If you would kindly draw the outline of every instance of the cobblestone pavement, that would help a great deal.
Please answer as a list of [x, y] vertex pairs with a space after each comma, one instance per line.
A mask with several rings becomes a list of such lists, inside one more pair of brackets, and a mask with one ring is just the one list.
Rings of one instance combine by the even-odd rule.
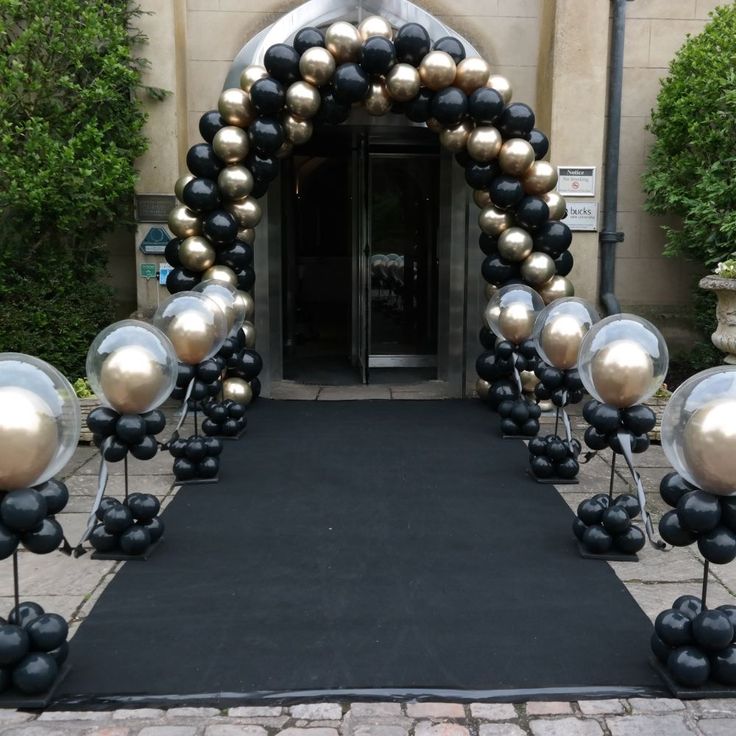
[[[637, 734], [701, 734], [705, 736], [736, 736], [736, 701], [705, 700], [686, 704], [676, 700], [634, 699], [571, 703], [511, 705], [407, 704], [324, 704], [260, 710], [234, 708], [225, 713], [212, 709], [190, 709], [119, 711], [112, 713], [30, 714], [0, 709], [0, 732], [28, 736], [61, 736], [67, 734], [108, 734], [112, 736], [275, 736], [386, 736], [516, 736], [527, 733], [536, 736], [627, 736]], [[95, 561], [88, 555], [73, 560], [59, 553], [43, 556], [20, 552], [21, 598], [38, 601], [47, 611], [60, 613], [70, 621], [70, 633], [74, 633], [122, 563]], [[651, 620], [683, 593], [700, 594], [703, 564], [693, 547], [660, 552], [648, 546], [640, 554], [639, 563], [612, 563], [593, 561], [589, 564], [610, 564]], [[58, 517], [70, 542], [75, 545], [82, 534], [95, 492], [99, 460], [94, 449], [81, 445], [64, 473], [71, 496], [67, 509]], [[172, 458], [166, 453], [146, 462], [129, 460], [130, 489], [156, 493], [165, 508], [177, 492], [171, 473]], [[549, 488], [550, 493], [558, 492], [573, 510], [585, 498], [608, 489], [611, 463], [607, 457], [597, 456], [581, 468], [578, 485]], [[658, 494], [659, 479], [671, 470], [660, 447], [653, 445], [646, 454], [635, 457], [655, 523], [666, 509]], [[736, 603], [736, 563], [711, 567], [709, 598], [710, 604]], [[9, 560], [0, 561], [0, 616], [5, 616], [12, 606], [12, 574]], [[123, 492], [122, 463], [111, 465], [108, 493], [121, 497]], [[624, 468], [616, 468], [615, 494], [630, 490]], [[560, 529], [560, 544], [571, 543], [571, 529]], [[574, 428], [580, 419], [573, 417]]]

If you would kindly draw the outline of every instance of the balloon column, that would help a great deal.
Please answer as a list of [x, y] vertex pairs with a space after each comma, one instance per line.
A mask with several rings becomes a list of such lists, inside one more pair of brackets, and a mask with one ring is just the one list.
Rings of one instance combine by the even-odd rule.
[[4, 352], [0, 357], [0, 559], [12, 557], [14, 605], [6, 619], [0, 619], [0, 707], [43, 707], [63, 674], [69, 647], [66, 641], [69, 626], [61, 615], [45, 612], [38, 603], [20, 600], [18, 549], [21, 544], [29, 553], [46, 554], [58, 550], [63, 540], [63, 531], [55, 517], [66, 505], [69, 495], [66, 486], [52, 477], [66, 465], [75, 450], [80, 432], [80, 413], [75, 393], [68, 381], [52, 366], [31, 356]]
[[[164, 413], [157, 408], [169, 395], [176, 379], [176, 355], [169, 339], [156, 327], [134, 320], [125, 320], [110, 325], [98, 334], [88, 351], [86, 368], [91, 386], [104, 405], [90, 412], [87, 423], [101, 452], [102, 460], [100, 480], [88, 527], [81, 541], [88, 539], [95, 551], [94, 557], [98, 559], [143, 559], [161, 536], [164, 524], [157, 518], [158, 500], [151, 494], [129, 494], [128, 453], [138, 460], [150, 460], [159, 451], [156, 436], [162, 432], [166, 423]], [[124, 462], [124, 499], [122, 503], [111, 497], [103, 497], [107, 475], [105, 462]], [[136, 512], [140, 496], [145, 499], [146, 512], [142, 514]], [[154, 513], [148, 511], [155, 506]]]
[[[595, 452], [609, 448], [613, 451], [607, 507], [600, 509], [601, 524], [589, 525], [584, 514], [575, 521], [573, 529], [585, 552], [601, 556], [617, 550], [621, 553], [632, 555], [644, 546], [644, 536], [632, 525], [622, 546], [616, 522], [605, 524], [603, 515], [611, 516], [608, 506], [616, 506], [613, 495], [616, 455], [623, 455], [636, 487], [639, 510], [632, 516], [634, 505], [628, 506], [630, 518], [642, 513], [649, 539], [655, 544], [651, 519], [646, 511], [643, 486], [633, 464], [633, 454], [644, 452], [649, 446], [648, 432], [654, 427], [656, 420], [654, 412], [642, 403], [658, 389], [668, 369], [668, 350], [661, 333], [648, 321], [631, 314], [611, 315], [593, 325], [582, 340], [578, 367], [583, 385], [594, 398], [584, 406], [583, 417], [591, 425], [584, 434], [585, 443]], [[624, 525], [623, 514], [617, 513]], [[598, 498], [599, 505], [607, 503]]]
[[726, 564], [736, 559], [736, 366], [722, 366], [702, 372], [685, 381], [673, 394], [665, 410], [662, 421], [662, 446], [675, 471], [662, 478], [660, 492], [665, 502], [674, 508], [661, 518], [659, 529], [664, 540], [677, 547], [696, 543], [705, 560], [701, 596], [685, 595], [677, 599], [671, 608], [660, 613], [656, 620], [651, 645], [672, 688], [698, 688], [711, 681], [729, 688], [736, 686], [736, 606], [728, 605], [708, 610], [707, 603], [709, 564]]
[[[569, 420], [563, 407], [581, 401], [583, 396], [583, 385], [577, 369], [580, 347], [584, 336], [599, 319], [597, 312], [581, 299], [571, 297], [556, 300], [542, 310], [535, 321], [534, 332], [535, 347], [540, 359], [534, 371], [539, 380], [534, 393], [539, 400], [551, 400], [556, 407], [555, 428], [553, 434], [535, 438], [529, 443], [531, 475], [540, 482], [574, 483], [580, 469], [577, 458], [581, 450], [580, 442], [572, 437]], [[565, 440], [558, 436], [560, 416], [565, 429]]]

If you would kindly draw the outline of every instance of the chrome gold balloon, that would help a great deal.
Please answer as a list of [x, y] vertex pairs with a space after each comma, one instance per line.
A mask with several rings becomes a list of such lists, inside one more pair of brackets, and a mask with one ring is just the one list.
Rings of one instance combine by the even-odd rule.
[[485, 298], [487, 301], [491, 299], [498, 290], [500, 288], [494, 284], [486, 283], [485, 288]]
[[240, 77], [240, 86], [245, 92], [249, 92], [254, 83], [259, 80], [269, 76], [267, 71], [264, 66], [253, 64], [244, 68]]
[[531, 165], [524, 174], [522, 178], [522, 182], [525, 192], [532, 195], [542, 195], [553, 190], [557, 183], [557, 174], [556, 170], [548, 161], [538, 160]]
[[434, 91], [438, 91], [452, 85], [457, 72], [457, 68], [453, 59], [448, 53], [441, 51], [431, 51], [422, 60], [418, 68], [422, 85]]
[[175, 237], [185, 238], [201, 234], [202, 230], [202, 223], [195, 213], [183, 205], [177, 205], [169, 212], [168, 219], [168, 224], [169, 228]]
[[248, 196], [251, 193], [254, 183], [252, 174], [249, 169], [241, 165], [231, 165], [223, 168], [219, 174], [217, 183], [221, 194], [225, 199], [234, 200], [241, 199]]
[[540, 252], [533, 252], [525, 258], [521, 265], [521, 275], [523, 280], [534, 287], [547, 283], [556, 274], [556, 268], [554, 260], [547, 254]]
[[310, 121], [299, 119], [287, 113], [284, 117], [282, 122], [287, 139], [296, 145], [300, 145], [307, 142], [311, 138], [313, 130], [313, 125]]
[[489, 393], [491, 388], [491, 384], [483, 379], [478, 378], [476, 382], [476, 392], [479, 398], [484, 401], [489, 398]]
[[246, 131], [239, 127], [235, 126], [225, 126], [216, 132], [212, 143], [213, 149], [218, 158], [224, 162], [230, 164], [234, 164], [242, 160], [247, 156], [249, 149], [249, 139]]
[[487, 62], [479, 57], [467, 57], [458, 64], [454, 84], [469, 95], [474, 91], [486, 85], [490, 76], [490, 68]]
[[321, 98], [318, 89], [314, 86], [304, 81], [298, 81], [289, 86], [286, 93], [286, 106], [293, 115], [305, 119], [311, 118], [318, 112], [321, 102]]
[[200, 236], [193, 236], [183, 240], [179, 246], [178, 255], [183, 267], [194, 272], [202, 272], [214, 265], [216, 254], [214, 249], [206, 237]]
[[255, 111], [252, 105], [249, 94], [240, 88], [228, 88], [221, 93], [218, 102], [218, 111], [225, 122], [229, 125], [238, 126], [242, 128], [247, 128], [256, 117]]
[[465, 148], [470, 135], [471, 135], [472, 125], [469, 121], [463, 121], [457, 125], [445, 129], [440, 133], [439, 138], [441, 145], [453, 153], [457, 153], [462, 152]]
[[174, 187], [175, 191], [175, 195], [177, 199], [181, 202], [183, 202], [183, 192], [186, 185], [195, 178], [192, 174], [187, 174], [180, 177], [176, 182]]
[[566, 201], [557, 191], [549, 191], [542, 195], [542, 199], [547, 203], [549, 210], [549, 220], [562, 220], [566, 215]]
[[350, 23], [343, 21], [339, 21], [329, 26], [325, 34], [325, 44], [326, 48], [332, 55], [337, 63], [340, 64], [358, 60], [362, 44], [362, 38], [357, 28]]
[[236, 297], [236, 301], [240, 303], [245, 315], [245, 320], [252, 321], [253, 315], [254, 317], [255, 307], [253, 297], [247, 292], [238, 290]]
[[612, 342], [599, 350], [594, 356], [590, 365], [590, 374], [592, 382], [602, 401], [619, 408], [624, 408], [637, 403], [646, 395], [654, 377], [654, 365], [651, 357], [645, 348], [635, 340], [623, 338]]
[[262, 210], [260, 205], [256, 199], [251, 197], [247, 197], [243, 199], [230, 202], [227, 205], [227, 209], [235, 218], [240, 229], [253, 228], [260, 222], [262, 215]]
[[486, 86], [497, 91], [501, 96], [505, 105], [509, 104], [512, 98], [513, 90], [510, 82], [505, 76], [493, 74], [489, 76]]
[[470, 135], [467, 144], [467, 150], [469, 155], [475, 160], [479, 162], [489, 162], [497, 158], [502, 146], [503, 142], [502, 136], [496, 128], [492, 126], [482, 126], [474, 129]]
[[685, 425], [682, 440], [683, 454], [686, 465], [698, 487], [705, 491], [719, 495], [732, 495], [736, 490], [736, 401], [732, 398], [722, 398], [709, 402], [698, 409], [690, 416]]
[[389, 112], [393, 102], [386, 86], [384, 82], [379, 79], [371, 82], [368, 95], [364, 101], [364, 105], [367, 113], [373, 116], [381, 116]]
[[510, 175], [518, 177], [522, 176], [531, 166], [535, 160], [535, 153], [530, 143], [525, 140], [518, 138], [505, 141], [502, 146], [498, 155], [499, 163], [503, 171]]
[[304, 52], [300, 58], [299, 65], [300, 74], [305, 81], [314, 86], [320, 87], [328, 83], [334, 74], [336, 66], [335, 59], [332, 55], [326, 48], [318, 47], [311, 47]]
[[198, 364], [207, 358], [212, 352], [216, 338], [216, 333], [211, 321], [207, 319], [206, 315], [194, 309], [185, 309], [173, 317], [166, 328], [166, 333], [171, 342], [180, 361], [190, 365]]
[[202, 280], [207, 280], [211, 279], [228, 283], [237, 288], [237, 276], [233, 270], [226, 266], [219, 265], [215, 265], [202, 274]]
[[574, 288], [572, 284], [567, 278], [557, 275], [555, 275], [547, 282], [536, 289], [546, 305], [559, 298], [569, 297], [574, 296]]
[[243, 228], [238, 231], [237, 235], [237, 239], [252, 245], [256, 242], [255, 241], [256, 233], [254, 228]]
[[571, 315], [561, 314], [546, 322], [539, 336], [540, 345], [551, 365], [562, 370], [568, 370], [573, 368], [577, 365], [580, 345], [587, 330], [578, 319]]
[[393, 29], [389, 21], [380, 16], [374, 15], [366, 18], [358, 25], [358, 30], [362, 40], [364, 41], [373, 36], [381, 36], [390, 40], [393, 38]]
[[289, 140], [284, 140], [284, 141], [274, 154], [277, 159], [281, 159], [288, 158], [292, 154], [294, 146], [293, 142]]
[[491, 203], [490, 194], [485, 190], [473, 190], [473, 199], [476, 205], [477, 206], [482, 209], [493, 204]]
[[513, 302], [503, 306], [502, 305], [498, 320], [498, 328], [505, 339], [517, 345], [529, 338], [532, 334], [536, 314], [532, 307], [525, 303], [521, 302]]
[[230, 377], [223, 381], [222, 391], [224, 400], [230, 400], [238, 403], [247, 405], [252, 401], [253, 395], [250, 384], [244, 380], [239, 378]]
[[444, 128], [442, 124], [437, 120], [433, 118], [429, 118], [426, 123], [427, 128], [437, 134], [441, 133]]
[[485, 233], [492, 236], [497, 237], [503, 232], [512, 226], [513, 222], [513, 218], [508, 212], [498, 209], [493, 206], [487, 206], [479, 214], [479, 225], [481, 230]]
[[126, 345], [113, 350], [104, 360], [100, 369], [99, 382], [103, 395], [113, 409], [122, 414], [135, 414], [147, 411], [159, 395], [167, 381], [163, 367], [149, 350], [139, 345]]
[[395, 100], [401, 102], [405, 102], [414, 98], [418, 93], [421, 85], [420, 80], [419, 73], [415, 67], [405, 63], [399, 63], [394, 66], [386, 77], [386, 85], [390, 95]]
[[53, 459], [59, 447], [60, 438], [56, 420], [52, 410], [46, 402], [35, 393], [25, 388], [14, 386], [2, 386], [0, 390], [0, 488], [4, 490], [14, 490], [30, 486], [43, 474]]
[[[487, 327], [492, 330], [493, 328], [493, 324], [497, 324], [501, 310], [501, 306], [497, 301], [491, 304], [491, 301], [493, 294], [489, 294], [488, 290], [486, 290], [486, 295], [489, 301], [487, 303], [483, 313], [483, 319]], [[492, 286], [490, 283], [488, 286]], [[493, 287], [497, 289], [499, 287]]]
[[498, 250], [501, 257], [507, 261], [519, 262], [523, 261], [532, 253], [533, 247], [533, 242], [530, 234], [522, 228], [516, 227], [509, 227], [499, 234], [498, 245]]
[[242, 328], [245, 335], [245, 347], [249, 349], [253, 349], [256, 344], [256, 332], [255, 327], [252, 322], [246, 320], [243, 325]]
[[533, 393], [536, 387], [540, 382], [540, 380], [533, 371], [520, 371], [520, 379], [522, 386], [522, 391], [525, 393]]

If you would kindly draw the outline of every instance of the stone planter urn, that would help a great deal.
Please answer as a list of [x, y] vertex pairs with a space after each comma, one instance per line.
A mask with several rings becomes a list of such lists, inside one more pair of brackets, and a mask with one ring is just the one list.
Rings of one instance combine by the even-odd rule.
[[724, 362], [728, 364], [736, 364], [736, 279], [729, 279], [714, 275], [710, 275], [703, 278], [699, 283], [700, 288], [713, 291], [717, 294], [716, 314], [718, 323], [716, 331], [711, 335], [712, 344], [720, 351], [726, 354]]

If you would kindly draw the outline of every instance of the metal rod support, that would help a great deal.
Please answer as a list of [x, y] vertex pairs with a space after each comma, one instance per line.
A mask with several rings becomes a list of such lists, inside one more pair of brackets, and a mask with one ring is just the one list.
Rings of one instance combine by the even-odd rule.
[[129, 486], [128, 463], [128, 457], [126, 452], [124, 459], [124, 487], [125, 501], [127, 505], [129, 493]]
[[19, 588], [18, 555], [17, 550], [13, 553], [13, 573], [14, 595], [14, 601], [16, 616], [16, 624], [20, 625], [20, 616], [19, 605], [20, 603]]
[[613, 500], [613, 492], [615, 476], [616, 457], [616, 453], [612, 451], [612, 456], [610, 476], [609, 483], [609, 499]]
[[709, 567], [709, 561], [705, 559], [704, 564], [703, 574], [702, 589], [701, 599], [702, 605], [702, 609], [704, 612], [707, 608], [707, 591], [708, 587]]

